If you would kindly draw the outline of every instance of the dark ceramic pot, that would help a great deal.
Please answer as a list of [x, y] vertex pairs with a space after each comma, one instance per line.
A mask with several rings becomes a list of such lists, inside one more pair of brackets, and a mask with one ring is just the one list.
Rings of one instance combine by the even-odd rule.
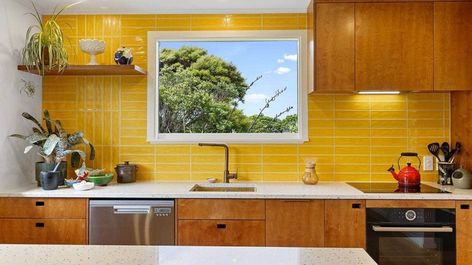
[[[35, 179], [37, 182], [38, 187], [41, 186], [41, 180], [40, 175], [42, 171], [47, 172], [52, 171], [54, 168], [56, 164], [54, 163], [37, 162], [35, 168]], [[61, 173], [60, 178], [58, 182], [59, 187], [60, 186], [64, 185], [64, 180], [67, 176], [67, 163], [66, 161], [62, 161], [57, 170], [57, 171]]]
[[45, 190], [53, 190], [57, 189], [61, 180], [63, 181], [62, 174], [60, 171], [43, 171], [41, 172], [40, 173], [40, 177], [41, 187]]

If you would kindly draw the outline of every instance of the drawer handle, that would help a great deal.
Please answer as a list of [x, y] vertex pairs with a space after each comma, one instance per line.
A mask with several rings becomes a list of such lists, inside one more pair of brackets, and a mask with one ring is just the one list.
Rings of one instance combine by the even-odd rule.
[[35, 205], [38, 206], [44, 206], [45, 205], [44, 201], [36, 201]]
[[216, 225], [217, 229], [225, 229], [226, 228], [226, 224], [218, 224]]
[[469, 204], [461, 204], [460, 207], [460, 209], [470, 209], [470, 208]]
[[45, 227], [45, 224], [41, 222], [37, 222], [39, 223], [35, 223], [35, 227], [41, 228]]
[[352, 206], [353, 209], [360, 209], [361, 208], [361, 204], [359, 203], [353, 203]]

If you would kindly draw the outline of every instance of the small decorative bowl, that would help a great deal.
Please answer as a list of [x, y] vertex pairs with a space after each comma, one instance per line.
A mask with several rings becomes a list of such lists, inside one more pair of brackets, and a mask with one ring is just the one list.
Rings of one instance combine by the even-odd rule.
[[98, 65], [97, 61], [96, 60], [96, 55], [103, 53], [105, 49], [105, 43], [103, 40], [91, 39], [82, 39], [80, 40], [79, 41], [79, 45], [82, 51], [90, 55], [91, 55], [89, 64], [87, 65]]
[[83, 191], [89, 190], [94, 188], [94, 183], [83, 181], [73, 184], [73, 188], [76, 190]]
[[105, 186], [109, 184], [112, 180], [113, 178], [113, 174], [111, 173], [107, 173], [109, 174], [91, 176], [87, 176], [87, 179], [85, 179], [89, 182], [93, 182], [95, 185], [100, 186]]

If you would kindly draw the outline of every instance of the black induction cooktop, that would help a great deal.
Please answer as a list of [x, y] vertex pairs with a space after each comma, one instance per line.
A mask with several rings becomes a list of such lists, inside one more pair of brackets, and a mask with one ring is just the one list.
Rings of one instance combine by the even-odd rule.
[[433, 187], [423, 184], [417, 187], [398, 187], [398, 183], [376, 182], [354, 182], [350, 183], [346, 183], [365, 193], [449, 193], [449, 192]]

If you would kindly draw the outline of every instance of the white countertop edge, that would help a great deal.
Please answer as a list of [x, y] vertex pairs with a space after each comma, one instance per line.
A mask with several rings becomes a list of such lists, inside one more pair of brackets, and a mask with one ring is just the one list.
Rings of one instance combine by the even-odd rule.
[[166, 199], [191, 198], [217, 198], [240, 199], [384, 199], [407, 200], [472, 200], [472, 190], [463, 190], [455, 189], [451, 186], [443, 187], [433, 183], [423, 183], [431, 186], [435, 186], [447, 190], [452, 191], [452, 193], [437, 194], [425, 193], [416, 194], [394, 193], [363, 193], [344, 182], [321, 182], [316, 185], [305, 185], [299, 182], [248, 182], [245, 184], [256, 185], [257, 189], [256, 192], [190, 192], [191, 187], [198, 182], [139, 182], [128, 184], [114, 184], [103, 187], [97, 187], [92, 190], [86, 191], [77, 191], [70, 188], [63, 188], [51, 191], [46, 191], [34, 186], [25, 187], [7, 191], [0, 191], [0, 197], [31, 197], [54, 198], [143, 198]]

